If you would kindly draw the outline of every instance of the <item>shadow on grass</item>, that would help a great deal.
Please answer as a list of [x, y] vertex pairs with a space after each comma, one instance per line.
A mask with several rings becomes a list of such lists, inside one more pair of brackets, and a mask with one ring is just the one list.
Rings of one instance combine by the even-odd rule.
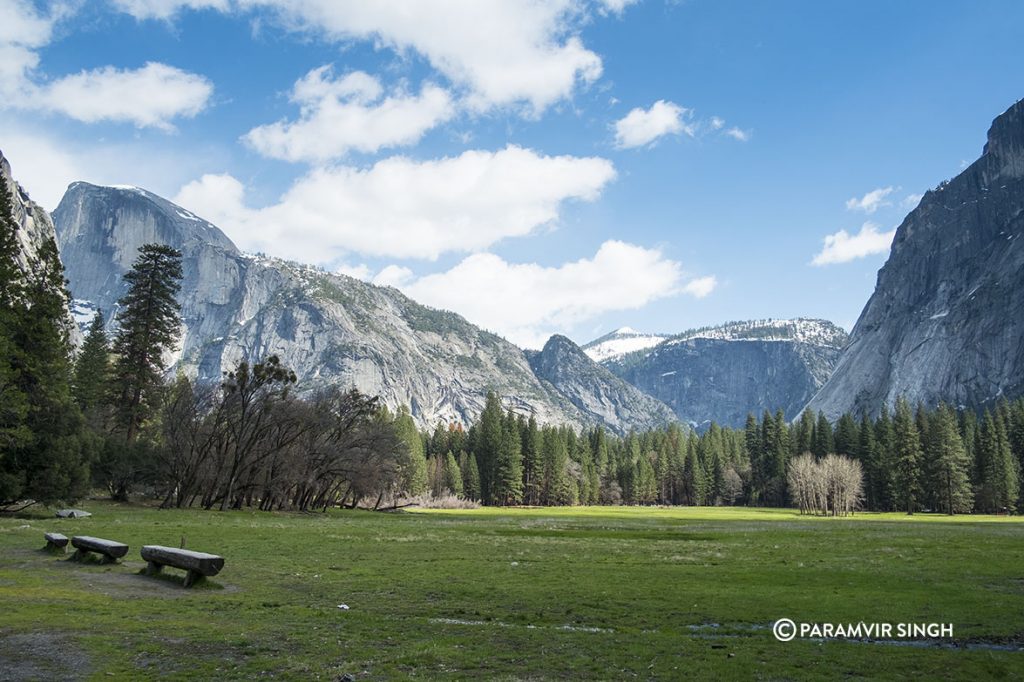
[[[185, 574], [179, 574], [169, 573], [165, 570], [155, 574], [148, 573], [147, 569], [144, 568], [138, 571], [136, 575], [144, 577], [150, 580], [159, 581], [168, 585], [175, 585], [184, 589], [185, 578]], [[219, 591], [225, 589], [223, 585], [203, 576], [199, 576], [193, 583], [189, 590], [198, 591]]]

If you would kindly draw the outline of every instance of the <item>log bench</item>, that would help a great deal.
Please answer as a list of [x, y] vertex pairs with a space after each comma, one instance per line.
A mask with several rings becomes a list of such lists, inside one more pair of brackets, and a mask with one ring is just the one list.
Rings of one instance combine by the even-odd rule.
[[94, 552], [104, 556], [104, 563], [112, 563], [126, 555], [129, 548], [126, 544], [104, 539], [87, 536], [74, 536], [71, 540], [72, 546], [76, 548], [76, 552], [72, 557], [73, 560], [81, 560], [84, 556], [90, 552]]
[[219, 573], [224, 565], [224, 559], [217, 555], [170, 547], [149, 545], [142, 547], [141, 552], [142, 558], [147, 561], [146, 575], [157, 575], [164, 566], [169, 566], [187, 571], [184, 587], [189, 588], [199, 579], [205, 577], [211, 577]]
[[44, 537], [47, 543], [45, 549], [49, 551], [59, 551], [63, 553], [69, 541], [68, 537], [62, 534], [53, 532], [44, 533]]

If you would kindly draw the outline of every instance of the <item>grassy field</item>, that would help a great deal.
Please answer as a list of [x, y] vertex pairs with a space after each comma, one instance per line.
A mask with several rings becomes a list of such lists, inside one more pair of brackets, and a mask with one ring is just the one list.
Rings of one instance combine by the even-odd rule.
[[[479, 678], [520, 679], [841, 678], [1021, 678], [1024, 671], [1024, 526], [1020, 519], [863, 514], [851, 519], [803, 518], [788, 510], [597, 508], [449, 511], [387, 514], [356, 511], [312, 515], [241, 512], [165, 511], [95, 502], [83, 505], [94, 517], [62, 521], [43, 514], [0, 518], [0, 679], [334, 679]], [[952, 622], [957, 646], [801, 640], [776, 642], [770, 624], [783, 616], [799, 622]], [[178, 545], [184, 535], [189, 548], [220, 553], [228, 559], [224, 572], [205, 585], [186, 592], [177, 578], [152, 579], [139, 575], [141, 544]], [[47, 530], [112, 538], [132, 545], [128, 558], [118, 565], [78, 564], [39, 551]]]

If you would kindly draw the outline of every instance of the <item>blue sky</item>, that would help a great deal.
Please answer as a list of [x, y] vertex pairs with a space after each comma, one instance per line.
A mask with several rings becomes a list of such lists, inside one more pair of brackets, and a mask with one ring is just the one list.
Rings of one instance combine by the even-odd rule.
[[0, 146], [31, 195], [52, 210], [71, 180], [138, 185], [166, 196], [218, 224], [244, 249], [300, 260], [399, 288], [420, 301], [453, 310], [528, 347], [559, 331], [582, 343], [621, 325], [665, 333], [735, 319], [812, 316], [852, 326], [873, 288], [893, 230], [920, 195], [979, 156], [991, 120], [1024, 94], [1024, 5], [1018, 2], [753, 2], [630, 0], [527, 2], [334, 2], [327, 0], [114, 0], [103, 2], [0, 0]]

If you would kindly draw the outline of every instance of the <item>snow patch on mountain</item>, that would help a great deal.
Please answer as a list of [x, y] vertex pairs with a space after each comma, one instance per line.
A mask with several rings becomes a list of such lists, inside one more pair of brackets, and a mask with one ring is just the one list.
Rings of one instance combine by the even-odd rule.
[[589, 357], [596, 362], [601, 362], [617, 358], [630, 353], [653, 347], [666, 340], [669, 336], [658, 334], [649, 334], [637, 331], [629, 327], [622, 327], [581, 347]]

